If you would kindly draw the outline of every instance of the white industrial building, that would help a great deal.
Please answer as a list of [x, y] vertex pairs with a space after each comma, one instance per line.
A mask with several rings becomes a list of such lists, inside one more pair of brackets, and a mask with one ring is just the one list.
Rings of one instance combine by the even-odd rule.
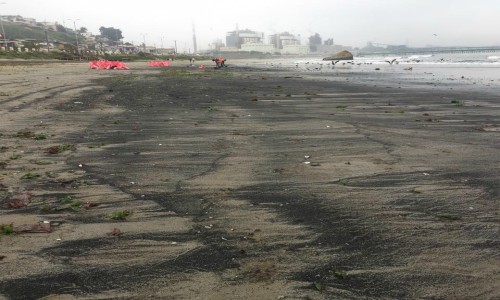
[[246, 51], [250, 52], [252, 51], [264, 53], [270, 53], [272, 54], [276, 52], [277, 51], [274, 47], [274, 46], [270, 44], [254, 43], [246, 43], [241, 45], [241, 51]]

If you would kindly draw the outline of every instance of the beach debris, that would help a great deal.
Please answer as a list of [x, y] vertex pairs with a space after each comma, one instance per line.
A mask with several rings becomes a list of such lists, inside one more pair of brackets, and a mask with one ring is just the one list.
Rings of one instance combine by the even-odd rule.
[[203, 64], [198, 67], [200, 69], [206, 69], [205, 64], [204, 66]]
[[2, 206], [3, 208], [8, 209], [12, 208], [14, 209], [24, 207], [28, 205], [30, 201], [30, 199], [32, 195], [30, 192], [24, 192], [16, 194], [15, 194], [10, 197], [10, 199], [5, 199]]
[[13, 228], [13, 223], [12, 223], [8, 225], [2, 224], [0, 224], [0, 235], [6, 234], [6, 235], [14, 233]]
[[321, 164], [316, 162], [312, 162], [311, 161], [310, 166], [316, 167], [317, 166], [321, 166]]
[[312, 156], [308, 155], [305, 155], [304, 158], [306, 159], [308, 159]]
[[411, 71], [412, 69], [412, 67], [407, 67], [409, 68], [404, 68], [404, 70], [406, 70]]
[[58, 199], [57, 202], [52, 202], [48, 204], [44, 205], [40, 208], [41, 212], [48, 213], [52, 213], [60, 211], [68, 210], [69, 211], [79, 211], [82, 206], [82, 205], [81, 201], [73, 199], [71, 196], [66, 196], [66, 197]]
[[117, 211], [113, 213], [112, 212], [111, 219], [116, 220], [126, 220], [126, 218], [132, 215], [132, 211], [126, 210], [122, 210], [124, 211]]
[[129, 69], [123, 62], [115, 61], [100, 60], [96, 61], [90, 61], [89, 65], [91, 69], [97, 69], [101, 70], [104, 69], [108, 70], [112, 69], [117, 70], [127, 70]]
[[4, 255], [0, 255], [0, 261], [4, 259], [5, 258], [7, 257]]
[[375, 68], [376, 71], [377, 69], [377, 71], [381, 69], [379, 68]]
[[49, 233], [52, 231], [50, 221], [42, 221], [35, 224], [24, 224], [17, 226], [13, 226], [13, 231], [16, 233]]
[[89, 209], [97, 207], [101, 205], [100, 203], [92, 202], [86, 202], [82, 207], [86, 209]]
[[107, 233], [110, 236], [119, 236], [123, 235], [123, 232], [119, 229], [115, 227], [111, 232]]
[[48, 147], [45, 151], [50, 154], [57, 154], [69, 150], [74, 151], [76, 150], [76, 146], [75, 145], [65, 144], [61, 144], [63, 145], [59, 145]]
[[306, 161], [305, 160], [304, 164], [308, 165], [312, 163], [308, 161]]
[[168, 61], [150, 61], [148, 62], [148, 66], [153, 67], [167, 67], [171, 65], [171, 62], [167, 60]]

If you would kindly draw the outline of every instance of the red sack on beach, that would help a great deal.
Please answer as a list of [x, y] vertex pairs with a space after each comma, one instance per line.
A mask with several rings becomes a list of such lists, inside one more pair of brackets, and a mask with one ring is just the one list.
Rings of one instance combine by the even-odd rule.
[[203, 65], [201, 65], [200, 64], [199, 69], [205, 69], [207, 68]]
[[149, 66], [154, 67], [165, 67], [170, 66], [170, 61], [150, 61], [148, 64]]
[[97, 61], [91, 61], [89, 64], [91, 69], [107, 69], [128, 70], [129, 68], [122, 62], [116, 61], [112, 61], [101, 60]]

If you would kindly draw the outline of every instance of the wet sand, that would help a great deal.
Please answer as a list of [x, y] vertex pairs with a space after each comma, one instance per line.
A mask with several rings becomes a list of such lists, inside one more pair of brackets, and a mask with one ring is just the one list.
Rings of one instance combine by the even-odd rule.
[[[467, 80], [438, 80], [422, 71], [416, 80], [400, 67], [376, 72], [371, 66], [361, 70], [339, 68], [339, 72], [305, 71], [240, 62], [220, 70], [186, 68], [183, 61], [168, 69], [149, 68], [138, 61], [127, 71], [95, 71], [80, 63], [29, 65], [0, 65], [0, 201], [0, 224], [20, 225], [51, 221], [51, 233], [20, 233], [0, 236], [0, 298], [11, 299], [243, 299], [471, 299], [495, 299], [500, 297], [499, 222], [500, 105], [497, 85], [479, 85]], [[14, 209], [5, 204], [22, 195], [29, 198], [28, 206]], [[113, 213], [131, 211], [123, 220], [112, 219]]]

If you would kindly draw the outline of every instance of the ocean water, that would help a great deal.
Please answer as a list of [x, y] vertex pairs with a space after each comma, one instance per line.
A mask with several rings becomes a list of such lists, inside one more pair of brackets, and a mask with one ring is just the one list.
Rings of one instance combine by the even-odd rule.
[[[334, 74], [348, 77], [357, 73], [365, 73], [375, 78], [394, 78], [418, 83], [425, 82], [438, 82], [459, 85], [463, 88], [467, 86], [482, 87], [493, 87], [500, 88], [500, 52], [489, 52], [487, 53], [457, 53], [425, 54], [382, 56], [375, 55], [357, 56], [351, 61], [340, 61], [334, 67], [330, 61], [323, 61], [321, 57], [279, 58], [268, 60], [256, 60], [250, 63], [264, 68], [287, 69], [302, 73], [321, 73], [325, 75]], [[392, 65], [387, 62], [396, 59]]]

